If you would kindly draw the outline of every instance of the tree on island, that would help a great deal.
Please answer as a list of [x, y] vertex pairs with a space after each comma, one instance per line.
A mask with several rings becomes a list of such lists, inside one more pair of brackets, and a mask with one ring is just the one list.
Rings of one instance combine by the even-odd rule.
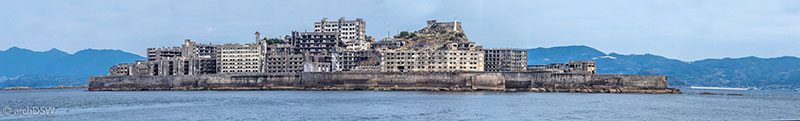
[[269, 39], [265, 38], [262, 40], [265, 40], [268, 45], [279, 44], [283, 44], [284, 42], [283, 40], [275, 38], [271, 38]]

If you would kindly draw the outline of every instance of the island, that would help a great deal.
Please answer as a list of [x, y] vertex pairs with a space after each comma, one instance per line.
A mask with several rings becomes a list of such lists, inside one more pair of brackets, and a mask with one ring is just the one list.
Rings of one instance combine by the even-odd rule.
[[363, 19], [347, 20], [341, 18], [337, 21], [329, 21], [324, 17], [320, 22], [314, 22], [314, 32], [301, 32], [293, 31], [282, 38], [263, 38], [256, 31], [254, 43], [240, 44], [230, 43], [221, 45], [197, 43], [187, 39], [182, 46], [154, 48], [147, 48], [147, 60], [121, 64], [110, 67], [108, 75], [91, 77], [88, 91], [101, 91], [232, 90], [316, 90], [437, 91], [503, 91], [613, 93], [680, 94], [680, 90], [667, 87], [667, 76], [643, 75], [621, 75], [597, 74], [595, 61], [581, 60], [542, 65], [527, 65], [527, 51], [513, 48], [485, 48], [468, 39], [456, 18], [451, 22], [427, 21], [427, 26], [414, 32], [403, 31], [393, 36], [376, 41], [373, 37], [366, 35], [366, 23]]

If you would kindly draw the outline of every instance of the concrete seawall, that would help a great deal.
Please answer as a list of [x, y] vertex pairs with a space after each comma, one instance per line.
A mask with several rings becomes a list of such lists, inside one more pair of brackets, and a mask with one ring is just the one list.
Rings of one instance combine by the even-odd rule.
[[89, 91], [130, 91], [153, 90], [416, 90], [439, 91], [523, 91], [546, 92], [574, 92], [597, 93], [680, 93], [678, 89], [667, 88], [666, 76], [626, 75], [561, 74], [542, 72], [315, 72], [292, 75], [258, 74], [231, 74], [197, 75], [144, 76], [104, 76], [92, 77], [89, 86]]

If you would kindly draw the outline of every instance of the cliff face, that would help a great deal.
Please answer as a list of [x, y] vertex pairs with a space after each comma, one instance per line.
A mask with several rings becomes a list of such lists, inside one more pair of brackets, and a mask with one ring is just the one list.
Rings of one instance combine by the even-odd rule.
[[239, 75], [205, 75], [185, 76], [181, 75], [163, 76], [107, 76], [93, 77], [89, 86], [89, 91], [127, 91], [150, 90], [414, 90], [437, 91], [525, 91], [548, 92], [575, 92], [598, 93], [681, 93], [676, 89], [667, 88], [666, 77], [662, 76], [622, 75], [559, 74], [540, 72], [446, 72], [420, 73], [414, 72], [392, 73], [370, 72], [343, 72], [323, 73], [303, 73], [296, 75], [247, 74]]

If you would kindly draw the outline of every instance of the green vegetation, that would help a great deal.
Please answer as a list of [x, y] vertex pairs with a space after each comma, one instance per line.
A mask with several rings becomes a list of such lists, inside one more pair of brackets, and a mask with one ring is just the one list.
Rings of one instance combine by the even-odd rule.
[[440, 34], [444, 34], [447, 33], [447, 30], [442, 30], [441, 29]]
[[456, 33], [456, 36], [460, 37], [464, 37], [462, 36], [466, 35], [462, 32], [458, 32], [460, 33]]
[[397, 36], [400, 38], [405, 38], [409, 36], [409, 32], [405, 31], [404, 31], [400, 32], [401, 33]]
[[275, 38], [271, 38], [269, 39], [265, 38], [263, 39], [267, 41], [265, 42], [269, 45], [276, 44], [283, 44], [284, 42], [283, 40]]
[[416, 33], [411, 33], [406, 31], [402, 31], [398, 36], [397, 34], [397, 38], [412, 38], [417, 37]]

